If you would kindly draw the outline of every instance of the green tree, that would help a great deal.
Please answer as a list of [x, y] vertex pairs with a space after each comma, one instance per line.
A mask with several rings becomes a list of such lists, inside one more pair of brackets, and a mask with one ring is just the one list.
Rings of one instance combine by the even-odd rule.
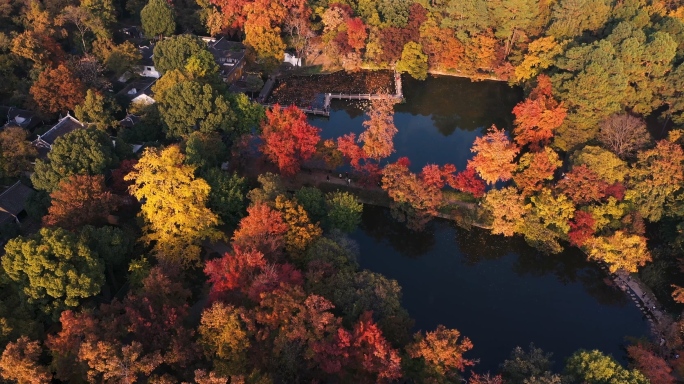
[[338, 273], [328, 280], [321, 288], [320, 294], [331, 301], [337, 310], [341, 311], [344, 320], [350, 324], [358, 319], [365, 311], [372, 311], [374, 320], [378, 323], [383, 333], [389, 340], [404, 341], [409, 341], [409, 332], [412, 322], [407, 312], [401, 305], [401, 288], [395, 280], [388, 279], [382, 275], [366, 270], [359, 272], [342, 272]]
[[245, 134], [250, 133], [253, 129], [258, 128], [261, 121], [265, 119], [265, 108], [258, 103], [251, 101], [244, 93], [230, 93], [225, 96], [230, 103], [230, 105], [236, 116], [234, 127], [232, 134], [235, 137]]
[[279, 175], [268, 172], [259, 175], [257, 178], [262, 187], [250, 190], [247, 196], [252, 204], [263, 203], [270, 203], [274, 202], [277, 196], [285, 194], [287, 192]]
[[573, 38], [581, 35], [585, 32], [596, 32], [608, 21], [611, 11], [611, 0], [560, 0], [554, 4], [551, 16], [552, 22], [548, 30], [548, 33], [560, 40], [566, 38]]
[[522, 36], [531, 35], [533, 31], [531, 30], [539, 16], [539, 12], [540, 8], [538, 0], [494, 0], [486, 2], [489, 8], [489, 13], [495, 27], [495, 36], [500, 39], [506, 41], [506, 55], [510, 50], [511, 46]]
[[660, 220], [664, 212], [664, 205], [668, 197], [680, 189], [684, 178], [684, 167], [682, 163], [684, 159], [684, 152], [679, 144], [666, 140], [662, 140], [657, 143], [656, 147], [637, 154], [637, 162], [630, 172], [629, 188], [626, 194], [626, 199], [634, 204], [643, 217], [653, 222]]
[[524, 236], [527, 243], [547, 253], [560, 253], [563, 249], [559, 242], [560, 238], [568, 233], [570, 229], [569, 220], [574, 216], [575, 208], [573, 202], [564, 195], [554, 196], [550, 189], [544, 188], [540, 193], [530, 198], [531, 204], [531, 209], [526, 215], [522, 225], [521, 232]]
[[81, 0], [81, 7], [86, 8], [94, 16], [99, 19], [102, 24], [105, 28], [109, 27], [116, 22], [116, 10], [112, 0]]
[[[173, 36], [163, 40], [156, 44], [153, 51], [153, 58], [155, 67], [162, 75], [174, 69], [185, 70], [188, 60], [194, 55], [198, 55], [201, 51], [206, 50], [206, 44], [196, 36], [187, 34]], [[165, 2], [165, 0], [151, 0], [154, 1], [161, 1]]]
[[103, 131], [93, 128], [78, 129], [57, 139], [48, 155], [47, 161], [40, 159], [36, 161], [34, 174], [31, 175], [31, 181], [36, 189], [50, 192], [55, 189], [60, 181], [74, 174], [83, 174], [94, 175], [101, 174], [107, 169], [114, 168], [118, 162], [110, 137]]
[[211, 209], [213, 213], [217, 214], [223, 223], [234, 228], [246, 214], [246, 199], [247, 185], [245, 179], [239, 176], [235, 173], [228, 173], [216, 168], [207, 171], [202, 175], [211, 188], [208, 199], [207, 206]]
[[305, 209], [312, 222], [322, 222], [326, 215], [326, 202], [324, 194], [320, 189], [313, 187], [303, 187], [296, 191], [294, 196], [299, 204]]
[[118, 120], [114, 116], [120, 109], [113, 99], [91, 89], [88, 89], [85, 99], [82, 104], [76, 106], [74, 110], [76, 117], [81, 121], [102, 130], [116, 126]]
[[140, 18], [145, 35], [149, 37], [162, 36], [170, 36], [175, 32], [176, 26], [174, 18], [174, 13], [166, 0], [150, 0], [140, 12]]
[[32, 166], [31, 162], [37, 156], [37, 152], [35, 148], [27, 139], [27, 131], [20, 127], [9, 127], [0, 131], [0, 168], [4, 177], [17, 177], [23, 172], [31, 170]]
[[220, 131], [228, 132], [232, 127], [235, 117], [226, 99], [212, 88], [209, 84], [203, 85], [196, 81], [187, 81], [174, 85], [167, 93], [163, 100], [159, 101], [159, 109], [168, 137], [183, 137], [195, 131], [205, 132]]
[[192, 132], [189, 136], [185, 144], [186, 163], [195, 166], [201, 171], [206, 171], [221, 165], [228, 157], [228, 150], [218, 133], [214, 132], [205, 133], [201, 132]]
[[2, 259], [2, 265], [7, 276], [21, 287], [29, 303], [57, 319], [62, 310], [78, 306], [81, 299], [91, 297], [99, 293], [104, 280], [104, 266], [97, 254], [75, 235], [61, 228], [43, 228], [38, 233], [28, 237], [18, 237], [9, 241], [5, 247], [5, 254]]
[[89, 248], [98, 254], [100, 258], [108, 268], [116, 267], [124, 264], [133, 249], [134, 240], [130, 235], [119, 228], [110, 226], [105, 226], [98, 228], [88, 225], [80, 229], [80, 234], [89, 246]]
[[488, 9], [486, 0], [475, 0], [469, 1], [449, 0], [445, 6], [446, 14], [442, 21], [442, 27], [454, 29], [459, 40], [466, 41], [471, 37], [481, 33], [493, 24]]
[[589, 45], [584, 45], [570, 49], [557, 61], [556, 65], [561, 71], [552, 78], [554, 85], [554, 92], [565, 104], [568, 114], [563, 124], [558, 128], [554, 142], [554, 146], [566, 151], [595, 138], [598, 132], [599, 122], [604, 118], [621, 110], [628, 86], [628, 78], [624, 72], [624, 66], [622, 62], [617, 56], [613, 46], [608, 40], [602, 40]]
[[617, 25], [606, 39], [615, 47], [616, 54], [624, 65], [624, 73], [628, 80], [628, 88], [623, 100], [623, 105], [640, 114], [647, 115], [664, 103], [660, 94], [666, 83], [665, 77], [672, 67], [672, 62], [676, 53], [677, 44], [668, 33], [656, 32], [648, 35], [640, 28], [631, 22], [623, 21]]
[[338, 192], [326, 194], [326, 204], [328, 212], [327, 217], [327, 223], [330, 227], [338, 229], [344, 232], [350, 233], [354, 231], [361, 221], [361, 216], [363, 209], [363, 204], [360, 203], [355, 196], [347, 192]]
[[621, 366], [613, 357], [605, 355], [599, 351], [595, 350], [591, 351], [579, 350], [572, 355], [567, 361], [565, 369], [569, 383], [606, 384], [648, 384], [649, 382], [647, 378], [637, 370], [628, 370]]
[[506, 382], [512, 384], [527, 384], [529, 379], [547, 376], [552, 376], [551, 372], [553, 361], [551, 361], [552, 353], [545, 353], [542, 349], [534, 347], [534, 343], [529, 345], [529, 352], [518, 346], [512, 351], [510, 357], [504, 361], [501, 367], [501, 373]]
[[411, 41], [404, 45], [401, 58], [396, 64], [396, 70], [400, 72], [405, 72], [409, 74], [417, 80], [424, 80], [427, 78], [428, 64], [428, 56], [423, 53], [422, 45]]

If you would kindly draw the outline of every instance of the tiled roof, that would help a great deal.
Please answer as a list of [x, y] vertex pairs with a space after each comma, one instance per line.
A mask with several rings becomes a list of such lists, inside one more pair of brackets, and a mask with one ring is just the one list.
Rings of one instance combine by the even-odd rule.
[[39, 135], [38, 139], [52, 146], [56, 139], [69, 133], [77, 129], [86, 127], [79, 121], [73, 117], [68, 114], [63, 118], [55, 125], [49, 130], [42, 135]]
[[134, 81], [129, 84], [117, 94], [117, 97], [121, 97], [131, 101], [137, 97], [143, 94], [150, 96], [153, 94], [151, 87], [157, 79], [153, 78], [141, 78]]
[[19, 109], [15, 107], [0, 107], [0, 122], [6, 126], [19, 126], [30, 131], [42, 122], [42, 121], [34, 112], [26, 110]]
[[135, 115], [131, 114], [127, 114], [127, 116], [123, 119], [118, 122], [122, 126], [129, 128], [133, 127], [136, 124], [141, 120], [141, 118]]
[[26, 201], [34, 191], [34, 190], [18, 181], [0, 194], [0, 223], [5, 223], [10, 220], [15, 218], [20, 212], [24, 210]]

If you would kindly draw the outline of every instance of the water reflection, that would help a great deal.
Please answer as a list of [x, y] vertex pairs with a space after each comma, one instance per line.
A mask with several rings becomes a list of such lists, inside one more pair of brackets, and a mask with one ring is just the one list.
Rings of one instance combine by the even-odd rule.
[[507, 128], [511, 127], [513, 122], [512, 109], [522, 98], [522, 91], [518, 88], [510, 88], [507, 83], [490, 81], [472, 82], [468, 79], [442, 76], [431, 76], [425, 81], [419, 81], [403, 75], [405, 103], [399, 105], [394, 109], [399, 113], [409, 113], [413, 115], [431, 116], [437, 127], [444, 136], [450, 135], [456, 128], [471, 131], [494, 124], [500, 127]]
[[[405, 224], [397, 221], [392, 217], [389, 210], [381, 207], [366, 205], [363, 210], [361, 228], [364, 233], [379, 242], [384, 242], [406, 257], [413, 258], [418, 258], [432, 250], [435, 244], [434, 234], [427, 227], [425, 231], [418, 232], [408, 229]], [[429, 228], [433, 225], [429, 223]]]

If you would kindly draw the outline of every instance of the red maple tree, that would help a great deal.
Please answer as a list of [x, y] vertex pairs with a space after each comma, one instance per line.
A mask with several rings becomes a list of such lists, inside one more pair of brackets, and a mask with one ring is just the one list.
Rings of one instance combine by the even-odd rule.
[[320, 140], [319, 129], [308, 124], [305, 114], [295, 106], [282, 109], [277, 105], [266, 111], [266, 120], [262, 122], [262, 138], [264, 142], [262, 150], [278, 167], [283, 175], [293, 175], [299, 171], [302, 162], [311, 158], [316, 152], [316, 146]]

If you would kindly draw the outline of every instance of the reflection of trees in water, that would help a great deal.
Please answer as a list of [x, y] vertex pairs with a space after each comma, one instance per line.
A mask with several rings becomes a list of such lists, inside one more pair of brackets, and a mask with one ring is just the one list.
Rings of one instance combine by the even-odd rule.
[[439, 115], [432, 115], [432, 120], [434, 124], [442, 135], [446, 137], [452, 134], [461, 124], [461, 117], [457, 115], [451, 115], [447, 116]]
[[508, 239], [500, 238], [505, 241], [499, 241], [498, 237], [491, 235], [486, 231], [478, 228], [473, 228], [469, 231], [461, 228], [455, 228], [455, 238], [463, 257], [463, 263], [467, 265], [472, 266], [482, 261], [491, 260], [496, 260], [512, 252]]
[[430, 77], [426, 81], [420, 82], [409, 77], [404, 76], [404, 94], [407, 102], [396, 106], [396, 112], [410, 113], [414, 115], [432, 116], [435, 124], [446, 137], [457, 128], [472, 131], [482, 127], [487, 127], [493, 124], [505, 128], [511, 128], [513, 121], [512, 109], [522, 98], [522, 93], [518, 88], [512, 89], [506, 83], [489, 81], [481, 82], [472, 82], [468, 79], [452, 77]]
[[579, 282], [587, 292], [599, 302], [604, 305], [623, 306], [629, 303], [627, 296], [614, 286], [610, 286], [603, 280], [607, 277], [595, 264], [588, 262], [584, 256], [579, 250], [571, 249], [557, 255], [546, 255], [531, 248], [519, 237], [508, 238], [490, 235], [484, 230], [475, 228], [470, 231], [455, 229], [455, 238], [462, 253], [464, 263], [471, 266], [485, 260], [495, 260], [512, 253], [518, 256], [513, 266], [513, 271], [520, 276], [530, 276], [539, 277], [551, 274], [564, 284]]
[[431, 230], [431, 224], [428, 225], [425, 231], [418, 232], [408, 229], [404, 223], [400, 223], [391, 217], [389, 209], [375, 206], [365, 205], [362, 217], [362, 221], [360, 227], [367, 235], [378, 241], [386, 241], [393, 248], [404, 256], [412, 258], [420, 257], [432, 249], [435, 244], [434, 234]]
[[331, 109], [334, 111], [341, 110], [347, 113], [351, 119], [364, 115], [365, 113], [363, 102], [352, 100], [338, 100], [336, 99], [331, 101]]

